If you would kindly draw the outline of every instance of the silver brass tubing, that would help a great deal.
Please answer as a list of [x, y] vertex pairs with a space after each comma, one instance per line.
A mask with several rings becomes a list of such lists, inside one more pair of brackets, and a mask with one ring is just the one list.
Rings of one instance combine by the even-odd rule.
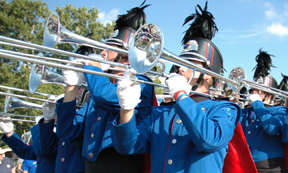
[[266, 85], [256, 83], [245, 79], [242, 80], [248, 84], [250, 84], [254, 86], [254, 85], [258, 85], [265, 88], [276, 91], [281, 92], [283, 94], [284, 94], [288, 95], [288, 92], [286, 91], [281, 90], [276, 88], [265, 86]]
[[[20, 40], [15, 39], [3, 36], [0, 36], [0, 40], [4, 41], [5, 42], [14, 43], [16, 48], [18, 44], [26, 47], [32, 47], [36, 50], [40, 51], [44, 51], [57, 54], [59, 55], [72, 57], [76, 58], [75, 57], [79, 58], [86, 59], [90, 60], [104, 63], [116, 66], [128, 68], [128, 66], [123, 64], [110, 61], [104, 60], [105, 59], [95, 58], [91, 57], [75, 53], [74, 53], [67, 51], [57, 49], [44, 46], [32, 43], [27, 42]], [[127, 53], [128, 55], [128, 52]]]
[[0, 92], [0, 95], [2, 95], [16, 97], [24, 99], [28, 99], [38, 101], [45, 102], [56, 103], [53, 101], [51, 101], [43, 99], [32, 97], [26, 96], [15, 94], [8, 93], [2, 92]]
[[15, 121], [28, 122], [32, 122], [37, 123], [35, 121], [31, 120], [18, 119], [10, 118], [6, 118], [0, 117], [0, 120], [8, 120]]
[[270, 89], [266, 86], [264, 85], [260, 85], [253, 83], [250, 81], [246, 82], [247, 80], [244, 81], [243, 79], [243, 83], [250, 88], [255, 88], [253, 89], [261, 90], [265, 92], [270, 93], [276, 96], [281, 96], [287, 98], [288, 98], [288, 96], [283, 94], [279, 92], [274, 91]]
[[[11, 90], [22, 92], [30, 93], [30, 91], [22, 89], [18, 89], [18, 88], [11, 87], [0, 85], [0, 88]], [[37, 92], [32, 93], [35, 94], [48, 97], [49, 96], [52, 94], [49, 94]]]
[[[5, 116], [12, 117], [10, 116], [21, 117], [30, 118], [34, 118], [35, 120], [36, 116], [24, 115], [10, 113], [6, 113], [2, 112], [2, 117], [4, 115]], [[0, 117], [1, 117], [1, 116], [0, 115]]]
[[[125, 78], [124, 77], [116, 75], [100, 72], [95, 71], [91, 70], [84, 69], [71, 66], [64, 65], [56, 63], [49, 62], [35, 59], [29, 58], [24, 57], [6, 53], [0, 52], [0, 56], [8, 58], [13, 59], [24, 61], [25, 61], [33, 63], [46, 65], [65, 69], [72, 70], [80, 72], [86, 73], [103, 76], [110, 78], [121, 79]], [[130, 78], [130, 80], [141, 83], [162, 87], [166, 88], [166, 85], [159, 84], [151, 82], [147, 82], [147, 81]]]
[[68, 63], [77, 65], [81, 65], [83, 64], [77, 63], [73, 63], [73, 62], [69, 60], [65, 60], [57, 58], [45, 57], [40, 56], [36, 55], [30, 54], [19, 52], [18, 52], [7, 50], [0, 49], [0, 52], [8, 53], [17, 55], [22, 56], [29, 57], [33, 58], [42, 59], [53, 61], [61, 62], [62, 63], [66, 63], [66, 64]]

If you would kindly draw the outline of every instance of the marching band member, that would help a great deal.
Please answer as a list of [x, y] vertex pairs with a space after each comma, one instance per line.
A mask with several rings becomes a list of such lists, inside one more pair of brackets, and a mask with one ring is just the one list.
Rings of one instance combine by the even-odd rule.
[[[281, 139], [281, 134], [283, 131], [286, 120], [287, 113], [287, 109], [282, 106], [271, 106], [273, 98], [272, 94], [254, 89], [250, 89], [249, 102], [252, 107], [243, 109], [240, 121], [253, 159], [257, 168], [258, 172], [285, 172], [284, 163], [284, 156], [283, 145]], [[260, 48], [259, 53], [256, 57], [257, 65], [254, 75], [254, 81], [258, 82], [267, 86], [277, 88], [277, 82], [269, 73], [270, 68], [272, 65], [271, 55], [264, 51], [263, 52]]]
[[[234, 103], [223, 100], [216, 101], [202, 95], [201, 93], [208, 93], [209, 89], [213, 84], [214, 80], [210, 75], [204, 74], [182, 66], [179, 69], [179, 74], [172, 74], [166, 83], [172, 95], [176, 102], [174, 105], [161, 106], [153, 108], [149, 116], [137, 126], [134, 108], [138, 102], [143, 102], [140, 96], [141, 88], [138, 83], [134, 83], [127, 79], [121, 80], [118, 83], [117, 95], [120, 101], [120, 105], [130, 105], [121, 108], [120, 115], [115, 118], [114, 125], [116, 150], [122, 154], [133, 154], [150, 153], [151, 159], [151, 172], [221, 172], [228, 149], [228, 143], [232, 138], [234, 130], [238, 122], [240, 115], [240, 107]], [[192, 30], [193, 27], [188, 29], [183, 39], [184, 46], [180, 56], [185, 59], [219, 74], [222, 70], [223, 66], [223, 60], [218, 48], [209, 40], [212, 38], [211, 29], [216, 29], [212, 14], [207, 11], [207, 1], [204, 11], [198, 4], [203, 16], [208, 16], [208, 20], [201, 18], [203, 23], [197, 23], [201, 29]], [[196, 11], [198, 15], [187, 17], [184, 24], [200, 14]], [[198, 94], [189, 95], [192, 86]], [[204, 36], [200, 37], [193, 37], [195, 32], [199, 32]], [[210, 52], [214, 50], [214, 54], [206, 54], [206, 51]], [[202, 29], [204, 23], [206, 28]], [[128, 101], [133, 99], [133, 103]], [[194, 20], [200, 20], [200, 17]], [[187, 83], [193, 77], [191, 82]]]
[[[38, 125], [33, 128], [38, 131], [39, 135], [38, 140], [34, 144], [34, 149], [36, 153], [40, 153], [44, 156], [48, 155], [52, 152], [57, 152], [56, 160], [56, 164], [54, 172], [57, 173], [80, 173], [85, 172], [85, 164], [84, 159], [82, 156], [82, 146], [74, 146], [72, 141], [65, 140], [57, 137], [54, 124], [57, 122], [55, 108], [56, 110], [56, 104], [54, 103], [45, 102], [43, 105], [43, 112], [44, 118], [39, 121]], [[53, 100], [57, 100], [63, 97], [63, 95], [61, 95], [56, 98], [51, 96], [47, 99]], [[76, 139], [75, 142], [82, 142], [82, 139]], [[81, 117], [75, 117], [75, 121], [81, 119]]]
[[[29, 146], [21, 140], [21, 139], [14, 131], [14, 126], [12, 122], [9, 117], [7, 120], [0, 120], [0, 128], [4, 134], [1, 139], [4, 142], [10, 147], [17, 156], [23, 159], [32, 160], [37, 160], [37, 165], [36, 172], [39, 173], [51, 173], [55, 172], [55, 166], [56, 152], [51, 152], [47, 158], [47, 154], [44, 158], [40, 153], [38, 156], [34, 150], [35, 149], [33, 144], [29, 145]], [[31, 129], [32, 137], [32, 141], [36, 141], [36, 140], [39, 136], [38, 132], [34, 133], [33, 130], [34, 125]]]
[[[84, 79], [83, 74], [74, 72], [65, 70], [64, 75], [67, 85], [64, 99], [57, 100], [57, 107], [56, 111], [58, 120], [56, 133], [61, 138], [68, 140], [72, 140], [80, 137], [84, 137], [82, 154], [85, 158], [85, 172], [106, 172], [143, 172], [143, 156], [139, 155], [131, 156], [118, 154], [114, 148], [112, 122], [120, 110], [119, 101], [116, 94], [117, 84], [112, 83], [107, 77], [100, 76], [89, 74], [84, 74], [87, 82], [90, 93], [90, 98], [85, 107], [75, 112], [75, 93], [78, 87], [77, 85], [81, 84]], [[140, 6], [127, 11], [127, 14], [119, 15], [116, 24], [114, 34], [105, 43], [121, 48], [128, 49], [129, 44], [136, 30], [147, 21], [143, 10], [150, 5], [144, 5], [145, 1]], [[150, 85], [141, 84], [142, 93], [141, 97], [144, 101], [139, 104], [136, 109], [138, 113], [137, 120], [140, 121], [146, 117], [150, 111], [154, 98], [154, 87]], [[101, 55], [107, 56], [107, 60], [113, 61], [124, 64], [129, 64], [127, 56], [111, 51], [103, 51]], [[96, 70], [94, 71], [103, 72], [99, 63], [89, 62], [83, 69]], [[83, 122], [74, 122], [75, 114], [84, 116]], [[148, 81], [152, 80], [145, 75], [137, 75], [138, 79]], [[107, 71], [110, 73], [120, 75], [119, 71]], [[97, 66], [90, 66], [95, 64]]]
[[[284, 155], [285, 165], [285, 169], [287, 169], [288, 171], [288, 117], [285, 118], [287, 118], [285, 126], [281, 136], [283, 144], [284, 144]], [[288, 91], [288, 76], [282, 75], [284, 74], [281, 74], [283, 78], [279, 85], [278, 84], [278, 89], [280, 89], [284, 91]], [[283, 98], [284, 100], [283, 106], [284, 105], [287, 109], [287, 99]]]
[[[82, 145], [79, 146], [77, 143], [82, 143], [83, 139], [81, 138], [71, 141], [59, 138], [58, 137], [55, 132], [55, 123], [57, 123], [57, 116], [55, 111], [56, 107], [56, 103], [44, 102], [42, 107], [43, 113], [44, 118], [40, 120], [37, 126], [33, 127], [35, 131], [39, 132], [39, 136], [38, 140], [34, 144], [34, 148], [36, 148], [36, 153], [40, 153], [44, 156], [51, 154], [49, 153], [57, 152], [56, 160], [55, 173], [78, 173], [85, 172], [85, 164], [84, 159], [82, 156]], [[94, 53], [93, 47], [82, 46], [75, 52], [79, 54], [88, 55]], [[60, 99], [64, 97], [64, 93], [56, 97], [54, 95], [48, 96], [48, 100], [55, 101]], [[82, 121], [83, 117], [76, 116], [74, 121]]]

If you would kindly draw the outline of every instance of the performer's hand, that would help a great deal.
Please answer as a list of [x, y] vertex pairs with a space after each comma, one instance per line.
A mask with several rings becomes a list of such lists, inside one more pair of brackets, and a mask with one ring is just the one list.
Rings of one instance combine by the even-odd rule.
[[[85, 79], [84, 74], [81, 72], [79, 72], [71, 70], [66, 70], [63, 72], [64, 78], [64, 82], [69, 85], [74, 85], [81, 86]], [[78, 60], [73, 60], [73, 62], [78, 62], [76, 63], [82, 62], [84, 66], [85, 64], [83, 63], [90, 62], [88, 61], [90, 60], [86, 61], [82, 59], [76, 59]], [[68, 64], [66, 65], [70, 65], [72, 64]]]
[[12, 132], [14, 130], [14, 126], [10, 118], [11, 117], [6, 117], [8, 118], [2, 119], [0, 121], [0, 127], [1, 131], [5, 134]]
[[[107, 69], [111, 66], [108, 64], [104, 63], [100, 63], [96, 61], [91, 61], [87, 64], [90, 65], [95, 66], [100, 68], [104, 71], [109, 70]], [[104, 60], [102, 56], [97, 54], [90, 54], [89, 57], [92, 57], [96, 59], [103, 59]]]
[[[44, 102], [42, 106], [43, 114], [45, 120], [48, 121], [56, 118], [56, 116], [57, 116], [55, 111], [56, 107], [56, 103], [54, 103], [48, 102]], [[55, 95], [50, 95], [48, 98], [49, 101], [54, 101], [56, 102], [56, 98]]]
[[249, 95], [248, 99], [250, 104], [251, 104], [256, 101], [258, 100], [261, 101], [261, 97], [257, 94], [253, 94]]
[[[122, 109], [123, 108], [125, 110], [130, 110], [136, 107], [138, 103], [142, 102], [141, 101], [140, 99], [141, 93], [141, 87], [139, 83], [135, 83], [129, 79], [132, 75], [134, 73], [133, 70], [128, 70], [124, 73], [124, 77], [128, 77], [125, 79], [119, 80], [117, 84], [117, 95], [119, 99], [119, 103]], [[135, 75], [134, 77], [136, 78]]]
[[175, 73], [171, 73], [170, 78], [166, 80], [166, 84], [168, 87], [170, 95], [174, 98], [174, 94], [178, 91], [182, 90], [186, 92], [189, 95], [192, 88], [193, 87], [189, 84], [188, 83], [185, 77], [181, 75]]
[[[232, 98], [229, 99], [230, 101], [235, 103], [236, 104], [240, 103], [239, 102], [238, 98], [240, 98], [240, 96], [238, 94], [232, 101]], [[232, 97], [235, 96], [235, 92], [234, 91], [231, 95]]]

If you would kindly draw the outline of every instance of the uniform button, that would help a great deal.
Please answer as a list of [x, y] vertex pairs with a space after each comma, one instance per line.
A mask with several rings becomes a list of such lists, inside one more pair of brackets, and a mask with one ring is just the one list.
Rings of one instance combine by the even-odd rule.
[[65, 160], [65, 158], [61, 158], [61, 161], [64, 162]]
[[94, 138], [94, 134], [92, 132], [91, 137], [92, 138]]
[[248, 134], [251, 134], [251, 131], [248, 131]]
[[254, 121], [255, 120], [251, 120], [252, 124]]
[[173, 139], [172, 142], [172, 144], [176, 144], [177, 140], [175, 139]]
[[93, 157], [93, 153], [89, 153], [89, 157], [92, 158]]
[[170, 158], [168, 161], [169, 166], [170, 164], [171, 166], [173, 162]]
[[65, 142], [62, 142], [63, 147], [65, 144]]
[[100, 121], [101, 119], [101, 117], [98, 117], [97, 120]]
[[179, 124], [183, 121], [181, 119], [177, 119], [176, 122], [178, 124]]

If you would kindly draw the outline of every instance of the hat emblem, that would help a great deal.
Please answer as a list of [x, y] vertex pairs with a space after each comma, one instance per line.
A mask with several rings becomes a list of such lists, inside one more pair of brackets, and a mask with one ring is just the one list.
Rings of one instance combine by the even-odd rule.
[[192, 51], [198, 51], [198, 44], [196, 40], [192, 40], [188, 41], [183, 47], [183, 50], [181, 51], [187, 51], [185, 52]]
[[261, 77], [259, 78], [255, 78], [254, 81], [258, 83], [263, 83], [263, 78]]

